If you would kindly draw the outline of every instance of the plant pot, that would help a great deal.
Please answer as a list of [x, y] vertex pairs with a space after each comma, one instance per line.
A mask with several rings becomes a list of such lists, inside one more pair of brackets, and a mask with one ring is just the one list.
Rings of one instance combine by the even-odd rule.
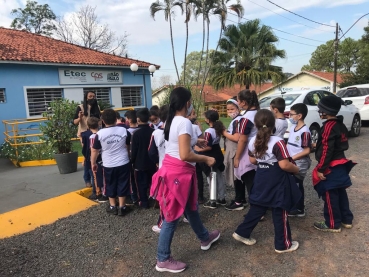
[[54, 157], [58, 166], [58, 167], [60, 174], [66, 174], [76, 172], [77, 170], [78, 152], [70, 152], [72, 153], [58, 154], [54, 154]]

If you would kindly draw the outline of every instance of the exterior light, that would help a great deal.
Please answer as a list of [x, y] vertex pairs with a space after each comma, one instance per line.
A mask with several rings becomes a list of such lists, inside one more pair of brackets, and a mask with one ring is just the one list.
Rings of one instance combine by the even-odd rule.
[[130, 66], [131, 71], [136, 72], [138, 69], [138, 65], [136, 63], [132, 63]]
[[154, 73], [156, 71], [156, 67], [154, 65], [150, 65], [148, 68], [148, 69], [150, 73]]

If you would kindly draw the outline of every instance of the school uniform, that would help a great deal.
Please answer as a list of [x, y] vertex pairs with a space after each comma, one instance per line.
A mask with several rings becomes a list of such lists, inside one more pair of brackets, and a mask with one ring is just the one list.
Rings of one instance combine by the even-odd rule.
[[[132, 162], [130, 162], [131, 166], [131, 170], [130, 185], [131, 199], [133, 203], [136, 203], [138, 200], [138, 193], [136, 184], [135, 179], [135, 173]], [[138, 128], [139, 127], [133, 127], [127, 126], [129, 127], [126, 127], [128, 132], [131, 134], [131, 138], [132, 137], [136, 130], [137, 132]]]
[[[209, 128], [204, 131], [204, 138], [207, 143], [207, 146], [211, 147], [212, 149], [208, 151], [202, 152], [200, 154], [208, 156], [215, 158], [215, 163], [212, 167], [216, 174], [217, 195], [217, 199], [221, 200], [225, 199], [225, 181], [224, 177], [223, 172], [225, 168], [224, 163], [224, 157], [220, 147], [220, 137], [216, 133], [215, 129], [212, 127]], [[211, 169], [205, 164], [203, 164], [203, 168], [205, 173], [207, 177], [209, 177]], [[208, 181], [210, 187], [210, 183], [208, 179]]]
[[148, 154], [151, 161], [158, 165], [158, 168], [161, 168], [163, 159], [164, 159], [165, 153], [165, 145], [164, 130], [160, 128], [156, 130], [152, 133], [152, 134], [148, 150]]
[[246, 202], [245, 191], [245, 186], [249, 195], [252, 187], [255, 174], [256, 166], [250, 162], [247, 148], [251, 139], [256, 136], [257, 130], [254, 124], [254, 118], [258, 110], [249, 110], [244, 113], [241, 117], [239, 121], [238, 128], [238, 133], [241, 135], [248, 135], [248, 141], [244, 151], [241, 155], [239, 161], [239, 167], [234, 169], [234, 175], [238, 180], [242, 180], [242, 184], [240, 183], [235, 184], [235, 191], [236, 193], [235, 198], [235, 202], [239, 203]]
[[275, 121], [275, 132], [272, 134], [279, 137], [283, 139], [284, 139], [284, 135], [286, 132], [288, 128], [288, 123], [286, 119], [287, 118], [276, 118]]
[[156, 130], [163, 127], [164, 123], [160, 121], [158, 123], [154, 124], [155, 123], [150, 123], [149, 126], [155, 130]]
[[[251, 233], [267, 210], [268, 208], [272, 209], [273, 220], [275, 236], [275, 250], [285, 250], [291, 247], [292, 244], [290, 226], [288, 220], [288, 212], [294, 207], [301, 197], [301, 194], [295, 183], [293, 176], [289, 173], [281, 169], [278, 163], [279, 161], [290, 158], [285, 142], [276, 136], [271, 136], [268, 144], [268, 148], [264, 156], [256, 159], [258, 164], [253, 186], [250, 193], [249, 199], [250, 205], [250, 209], [244, 219], [243, 223], [239, 225], [235, 232], [242, 237], [249, 238]], [[254, 145], [255, 137], [250, 140], [248, 148], [249, 154], [252, 156], [255, 150]]]
[[[99, 153], [99, 154], [96, 161], [98, 168], [96, 173], [95, 186], [93, 186], [93, 193], [97, 194], [96, 193], [97, 187], [100, 189], [100, 193], [103, 189], [104, 184], [103, 173], [103, 166], [102, 162], [101, 153]], [[93, 147], [96, 136], [96, 133], [91, 133], [91, 134], [89, 137], [90, 154], [91, 156], [91, 151], [90, 149]], [[89, 163], [91, 164], [91, 160]]]
[[[289, 153], [292, 157], [297, 154], [301, 152], [306, 148], [311, 148], [311, 134], [309, 128], [305, 125], [298, 129], [296, 125], [292, 125], [289, 131], [289, 138], [287, 144], [287, 148]], [[300, 168], [299, 173], [294, 175], [297, 184], [299, 188], [302, 195], [299, 203], [297, 204], [296, 209], [303, 213], [305, 208], [304, 203], [304, 190], [303, 181], [307, 173], [307, 172], [311, 165], [311, 160], [309, 155], [295, 161], [296, 165]]]
[[94, 139], [93, 148], [101, 151], [101, 156], [103, 164], [104, 187], [103, 194], [110, 198], [121, 197], [127, 196], [130, 194], [129, 190], [130, 170], [129, 155], [127, 146], [129, 146], [131, 137], [129, 132], [124, 128], [113, 126], [109, 126], [98, 131]]
[[95, 184], [94, 182], [93, 173], [91, 168], [90, 151], [89, 152], [90, 146], [89, 137], [92, 133], [89, 129], [88, 130], [81, 132], [80, 135], [81, 140], [82, 144], [82, 153], [84, 157], [84, 173], [83, 178], [86, 184], [89, 183], [91, 184], [93, 189], [93, 193], [95, 194], [96, 192], [94, 188]]
[[[204, 181], [202, 167], [200, 163], [196, 163], [196, 172], [197, 180], [198, 192], [198, 196], [199, 200], [203, 200], [204, 198], [203, 193], [204, 185]], [[202, 132], [200, 128], [197, 124], [192, 124], [193, 134], [194, 136], [198, 138], [202, 136]]]
[[[348, 132], [346, 126], [344, 125], [342, 116], [338, 116], [337, 119], [331, 119], [324, 122], [318, 140], [315, 153], [315, 157], [318, 162], [318, 164], [313, 171], [313, 184], [315, 189], [324, 202], [324, 216], [326, 226], [332, 229], [340, 229], [341, 223], [348, 224], [352, 224], [353, 215], [349, 207], [349, 202], [346, 189], [352, 185], [349, 173], [356, 164], [346, 158], [344, 152], [349, 148], [348, 141]], [[316, 173], [323, 173], [327, 180], [320, 180]]]

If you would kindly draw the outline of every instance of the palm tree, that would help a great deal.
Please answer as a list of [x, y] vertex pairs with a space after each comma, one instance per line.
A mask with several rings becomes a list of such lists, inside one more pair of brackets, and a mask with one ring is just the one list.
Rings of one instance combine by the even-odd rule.
[[217, 51], [214, 55], [214, 66], [211, 70], [210, 74], [209, 83], [217, 89], [225, 87], [231, 87], [238, 83], [249, 90], [251, 84], [258, 85], [268, 80], [272, 80], [275, 83], [281, 81], [283, 78], [282, 68], [270, 64], [279, 58], [285, 58], [285, 51], [277, 49], [275, 44], [279, 40], [274, 34], [269, 26], [260, 25], [260, 20], [256, 19], [248, 22], [235, 25], [229, 25], [224, 32], [223, 36], [219, 42], [220, 51]]
[[183, 78], [183, 85], [186, 85], [186, 70], [187, 58], [188, 40], [189, 34], [188, 23], [190, 20], [192, 14], [193, 6], [192, 6], [195, 1], [191, 0], [184, 0], [183, 5], [183, 9], [185, 12], [185, 16], [186, 32], [186, 36], [185, 51], [184, 56], [183, 73], [184, 71]]
[[170, 33], [172, 49], [173, 59], [175, 67], [178, 80], [180, 83], [180, 79], [176, 62], [174, 48], [173, 36], [172, 27], [172, 18], [175, 14], [173, 8], [177, 6], [181, 9], [183, 14], [183, 12], [182, 1], [166, 0], [162, 2], [158, 0], [150, 5], [150, 10], [151, 15], [155, 21], [155, 14], [159, 11], [164, 11], [165, 21], [169, 21], [170, 29]]

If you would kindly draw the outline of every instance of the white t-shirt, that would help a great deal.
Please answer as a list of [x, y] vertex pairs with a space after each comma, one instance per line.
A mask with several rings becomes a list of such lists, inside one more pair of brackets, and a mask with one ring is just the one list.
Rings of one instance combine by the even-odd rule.
[[102, 160], [104, 167], [111, 168], [121, 166], [129, 163], [129, 157], [128, 152], [127, 145], [130, 145], [130, 140], [131, 136], [127, 129], [125, 128], [114, 126], [110, 126], [112, 127], [107, 127], [100, 130], [96, 134], [93, 146], [94, 149], [101, 149]]
[[195, 136], [198, 138], [202, 135], [202, 131], [201, 131], [199, 126], [196, 124], [192, 124], [193, 130], [194, 137]]
[[[179, 146], [178, 137], [181, 135], [186, 134], [190, 135], [191, 139], [191, 147], [195, 145], [197, 142], [197, 138], [193, 133], [193, 129], [192, 124], [190, 120], [181, 116], [175, 116], [171, 124], [168, 141], [165, 141], [165, 153], [175, 158], [180, 159], [179, 150]], [[190, 164], [194, 165], [197, 163], [191, 163]]]
[[287, 148], [291, 156], [291, 157], [303, 151], [305, 147], [310, 147], [311, 145], [311, 134], [309, 128], [305, 125], [300, 128], [301, 129], [295, 130], [296, 126], [297, 125], [292, 125], [289, 131], [289, 137], [287, 145]]
[[220, 140], [220, 139], [219, 135], [218, 137], [214, 128], [210, 127], [211, 128], [206, 129], [204, 135], [204, 137], [207, 142], [207, 146], [213, 147], [212, 146], [215, 144], [219, 144]]
[[275, 126], [276, 130], [273, 135], [277, 136], [283, 139], [285, 133], [288, 128], [288, 123], [286, 119], [287, 118], [280, 119], [282, 118], [277, 118], [275, 121]]
[[[288, 152], [287, 147], [284, 141], [284, 140], [279, 137], [273, 135], [273, 136], [270, 137], [267, 150], [263, 157], [255, 159], [260, 163], [264, 163], [273, 164], [284, 159], [286, 159], [290, 158], [290, 154]], [[253, 156], [255, 149], [254, 142], [255, 144], [256, 137], [253, 137], [250, 141], [250, 142], [248, 146], [249, 156]]]
[[157, 129], [153, 132], [152, 136], [155, 142], [156, 147], [157, 147], [159, 158], [159, 168], [161, 168], [163, 159], [164, 159], [165, 153], [165, 145], [164, 130], [162, 129]]

